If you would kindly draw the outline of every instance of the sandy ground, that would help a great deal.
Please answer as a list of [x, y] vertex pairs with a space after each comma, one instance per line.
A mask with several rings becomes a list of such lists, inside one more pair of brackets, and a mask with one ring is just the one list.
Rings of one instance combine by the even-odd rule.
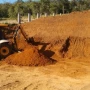
[[71, 59], [73, 60], [67, 59], [62, 60], [64, 59], [60, 60], [62, 61], [55, 63], [57, 64], [44, 66], [38, 67], [27, 67], [23, 66], [23, 67], [11, 65], [6, 64], [2, 64], [2, 62], [0, 62], [0, 90], [90, 90], [90, 62], [88, 61], [89, 59], [86, 60], [82, 59], [83, 60], [79, 59]]
[[[9, 65], [0, 61], [0, 90], [90, 90], [90, 58], [89, 60], [90, 54], [90, 30], [90, 11], [87, 12], [75, 13], [70, 14], [70, 17], [69, 15], [61, 17], [54, 17], [42, 18], [31, 23], [26, 23], [25, 27], [24, 27], [28, 34], [30, 34], [30, 36], [36, 36], [39, 38], [41, 38], [40, 41], [44, 41], [43, 45], [44, 47], [40, 49], [38, 49], [42, 51], [42, 53], [46, 53], [48, 57], [58, 61], [54, 64], [45, 66], [32, 67], [20, 66]], [[49, 46], [45, 43], [51, 42], [51, 41], [55, 42], [55, 43]], [[60, 57], [60, 51], [62, 51], [62, 56], [66, 58], [64, 58]], [[72, 37], [68, 39], [68, 35], [69, 36], [74, 36]], [[63, 37], [61, 36], [66, 36], [67, 38]], [[22, 58], [24, 56], [26, 56], [22, 54]], [[12, 54], [12, 58], [14, 58], [13, 56]], [[18, 60], [19, 56], [18, 58], [15, 60]], [[48, 55], [51, 54], [50, 56]], [[22, 61], [24, 60], [23, 58]], [[56, 41], [57, 39], [57, 43]]]

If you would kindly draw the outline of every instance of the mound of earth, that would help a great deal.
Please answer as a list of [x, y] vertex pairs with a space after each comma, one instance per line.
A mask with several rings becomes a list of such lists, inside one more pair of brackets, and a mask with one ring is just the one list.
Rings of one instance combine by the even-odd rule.
[[52, 45], [48, 48], [48, 44], [46, 47], [47, 51], [49, 49], [50, 50], [54, 52], [56, 52], [54, 53], [59, 55], [57, 56], [66, 57], [70, 57], [68, 58], [75, 57], [89, 57], [90, 55], [90, 38], [89, 40], [90, 36], [90, 11], [85, 11], [81, 12], [75, 12], [70, 14], [59, 16], [41, 17], [40, 19], [32, 21], [33, 22], [22, 24], [22, 26], [26, 32], [30, 37], [35, 37], [33, 38], [37, 41], [53, 44], [54, 45]]
[[24, 50], [24, 51], [17, 53], [16, 53], [12, 55], [11, 55], [5, 59], [5, 63], [6, 62], [9, 64], [15, 65], [28, 66], [40, 66], [50, 64], [54, 63], [53, 62], [53, 61], [45, 57], [45, 56], [38, 52], [38, 51], [35, 47], [31, 46], [29, 46], [29, 47]]
[[26, 32], [30, 37], [34, 37], [36, 39], [40, 41], [46, 42], [50, 42], [54, 41], [53, 42], [58, 40], [64, 38], [71, 36], [78, 37], [90, 37], [90, 11], [84, 11], [82, 12], [77, 12], [65, 15], [59, 16], [54, 16], [42, 17], [39, 19], [33, 21], [29, 23], [26, 23], [22, 24], [23, 27]]
[[[50, 58], [52, 58], [56, 60], [58, 60], [58, 58], [53, 58], [53, 56], [61, 57], [65, 58], [82, 57], [90, 57], [90, 24], [89, 26], [90, 20], [90, 11], [86, 11], [82, 12], [77, 12], [65, 15], [59, 16], [42, 17], [39, 19], [33, 21], [29, 23], [26, 23], [22, 24], [22, 26], [24, 30], [29, 37], [34, 37], [35, 42], [36, 41], [43, 42], [43, 44], [41, 48], [38, 49], [42, 52], [41, 53], [42, 53]], [[9, 64], [21, 65], [25, 65], [32, 66], [32, 65], [36, 66], [41, 65], [45, 65], [49, 63], [52, 63], [52, 61], [46, 58], [41, 54], [40, 54], [36, 48], [32, 47], [33, 48], [29, 47], [27, 49], [28, 44], [25, 41], [25, 40], [21, 34], [18, 34], [22, 36], [18, 38], [17, 39], [18, 48], [25, 50], [23, 52], [14, 54], [6, 58], [6, 62], [11, 63]], [[49, 43], [47, 46], [46, 43]], [[39, 48], [39, 45], [38, 46]]]

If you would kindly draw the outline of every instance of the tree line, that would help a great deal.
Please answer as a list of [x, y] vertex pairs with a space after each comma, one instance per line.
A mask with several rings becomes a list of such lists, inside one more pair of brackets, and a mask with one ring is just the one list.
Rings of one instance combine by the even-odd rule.
[[38, 13], [44, 14], [45, 13], [51, 14], [54, 13], [58, 14], [63, 13], [69, 13], [75, 11], [81, 11], [90, 9], [90, 0], [37, 0], [39, 1], [28, 0], [25, 2], [22, 0], [18, 0], [14, 3], [10, 3], [8, 2], [1, 4], [0, 5], [0, 18], [16, 18], [19, 11], [22, 16], [26, 16], [28, 13], [28, 12], [32, 14], [32, 15], [36, 15]]

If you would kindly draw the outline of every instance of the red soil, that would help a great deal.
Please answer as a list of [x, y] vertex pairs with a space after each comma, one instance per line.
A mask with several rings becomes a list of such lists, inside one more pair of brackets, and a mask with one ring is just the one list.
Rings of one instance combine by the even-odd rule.
[[[43, 17], [37, 20], [35, 20], [29, 23], [22, 24], [23, 27], [25, 31], [29, 37], [34, 37], [34, 40], [37, 41], [45, 43], [51, 43], [45, 47], [44, 48], [41, 52], [50, 58], [53, 56], [48, 56], [51, 52], [55, 52], [53, 53], [54, 57], [55, 55], [59, 57], [67, 58], [71, 58], [80, 57], [78, 58], [85, 57], [90, 57], [90, 11], [85, 11], [83, 12], [79, 12], [73, 13], [66, 15], [51, 17]], [[25, 39], [21, 37], [18, 42], [20, 48], [23, 48], [24, 50], [23, 52], [14, 54], [6, 58], [6, 62], [8, 62], [10, 64], [21, 65], [25, 65], [32, 66], [32, 65], [36, 66], [41, 65], [45, 65], [49, 63], [52, 63], [52, 61], [46, 58], [41, 54], [38, 51], [35, 47], [28, 47], [28, 44], [23, 40]], [[48, 52], [44, 53], [45, 51], [49, 51]], [[56, 57], [54, 58], [58, 61]], [[41, 49], [43, 48], [38, 48]]]
[[58, 41], [58, 40], [63, 38], [64, 39], [70, 36], [77, 37], [90, 37], [90, 11], [86, 11], [82, 12], [77, 12], [65, 15], [59, 16], [42, 17], [39, 19], [33, 21], [29, 23], [22, 24], [23, 27], [27, 34], [31, 37], [35, 37], [35, 39], [38, 38], [37, 40], [45, 42], [50, 42], [54, 41], [52, 42]]
[[16, 54], [10, 55], [10, 56], [6, 58], [6, 62], [9, 64], [19, 65], [24, 66], [40, 66], [44, 65], [51, 64], [53, 61], [45, 57], [45, 56], [38, 52], [37, 48], [36, 48], [32, 46], [28, 46], [25, 50], [19, 53], [14, 53]]

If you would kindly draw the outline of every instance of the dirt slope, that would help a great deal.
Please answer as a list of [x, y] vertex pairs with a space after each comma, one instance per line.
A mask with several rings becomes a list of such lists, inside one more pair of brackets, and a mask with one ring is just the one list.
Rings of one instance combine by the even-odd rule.
[[[90, 27], [89, 22], [90, 24], [90, 17], [89, 19], [90, 13], [90, 11], [85, 11], [83, 12], [77, 12], [65, 15], [52, 17], [43, 17], [37, 20], [35, 20], [29, 23], [22, 24], [22, 26], [29, 37], [34, 37], [34, 39], [37, 43], [38, 40], [40, 43], [40, 45], [37, 45], [37, 48], [32, 47], [28, 47], [28, 45], [25, 41], [22, 35], [21, 35], [18, 40], [17, 38], [18, 46], [19, 47], [24, 50], [23, 52], [14, 54], [10, 56], [5, 60], [9, 63], [20, 65], [32, 65], [36, 66], [40, 65], [44, 65], [50, 61], [50, 62], [52, 61], [47, 59], [42, 55], [44, 54], [46, 56], [49, 58], [56, 59], [54, 60], [58, 61], [58, 58], [69, 58], [69, 59], [78, 57], [79, 58], [86, 57], [90, 57]], [[38, 54], [40, 53], [43, 53], [43, 54]]]
[[46, 42], [50, 42], [60, 40], [58, 39], [64, 38], [69, 36], [80, 37], [90, 37], [90, 11], [86, 11], [82, 12], [77, 12], [65, 15], [59, 16], [52, 17], [54, 16], [47, 17], [43, 17], [39, 19], [33, 21], [29, 23], [22, 24], [23, 27], [26, 32], [30, 37], [32, 36], [37, 38], [42, 41]]
[[[42, 46], [45, 46], [45, 44], [50, 43], [47, 45], [46, 46], [42, 52], [43, 53], [46, 55], [50, 54], [51, 53], [47, 52], [49, 54], [44, 53], [47, 50], [51, 51], [57, 55], [59, 57], [66, 57], [70, 58], [79, 57], [89, 57], [90, 55], [90, 25], [89, 26], [90, 22], [90, 11], [85, 11], [83, 12], [76, 12], [69, 14], [60, 16], [50, 17], [43, 17], [37, 20], [33, 21], [29, 23], [22, 24], [23, 27], [25, 31], [29, 36], [30, 37], [34, 37], [34, 39], [36, 42], [39, 41], [45, 43]], [[40, 47], [39, 45], [39, 49], [43, 49], [42, 48], [42, 47], [40, 48]], [[66, 40], [70, 39], [69, 40], [69, 41]], [[49, 57], [51, 57], [50, 55]]]
[[[37, 20], [33, 21], [29, 23], [22, 24], [23, 27], [26, 32], [30, 37], [33, 36], [36, 41], [40, 41], [40, 45], [34, 46], [29, 45], [25, 42], [23, 37], [22, 37], [17, 40], [20, 48], [21, 48], [25, 51], [19, 52], [21, 53], [16, 53], [10, 56], [5, 59], [5, 62], [9, 63], [10, 65], [5, 64], [0, 62], [0, 90], [48, 90], [90, 90], [90, 29], [90, 11], [86, 11], [82, 12], [77, 12], [66, 15], [51, 17], [41, 18]], [[40, 67], [25, 67], [15, 66], [17, 65], [37, 66], [42, 66]], [[57, 61], [57, 63], [51, 65], [49, 65], [53, 63], [51, 59], [49, 58], [51, 58]], [[47, 65], [45, 66], [43, 68], [43, 65]]]

